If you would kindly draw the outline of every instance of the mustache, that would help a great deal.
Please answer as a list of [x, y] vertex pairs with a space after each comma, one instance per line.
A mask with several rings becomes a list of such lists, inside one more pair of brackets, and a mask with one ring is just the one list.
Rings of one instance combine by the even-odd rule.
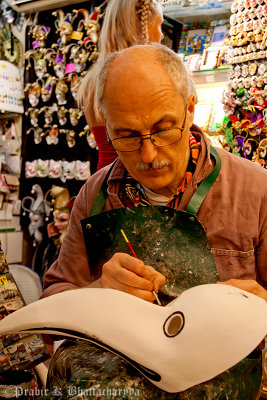
[[160, 169], [171, 164], [171, 161], [169, 160], [168, 159], [159, 161], [159, 160], [156, 159], [151, 163], [138, 162], [136, 165], [136, 169], [142, 171], [150, 169]]

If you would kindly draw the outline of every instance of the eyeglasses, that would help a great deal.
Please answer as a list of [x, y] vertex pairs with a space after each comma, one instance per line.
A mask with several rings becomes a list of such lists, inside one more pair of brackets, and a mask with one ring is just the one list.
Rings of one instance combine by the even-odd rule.
[[187, 113], [185, 112], [184, 120], [181, 128], [177, 127], [171, 129], [161, 130], [153, 133], [142, 135], [136, 135], [138, 134], [133, 135], [120, 137], [121, 138], [110, 139], [108, 134], [108, 140], [113, 146], [117, 151], [124, 152], [133, 152], [141, 149], [143, 140], [150, 139], [153, 145], [157, 147], [163, 147], [171, 145], [176, 143], [180, 141], [182, 137], [182, 134], [185, 128], [186, 119]]

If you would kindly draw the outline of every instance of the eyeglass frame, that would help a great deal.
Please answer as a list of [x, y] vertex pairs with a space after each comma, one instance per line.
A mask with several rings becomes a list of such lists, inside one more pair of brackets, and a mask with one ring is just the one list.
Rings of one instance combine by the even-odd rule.
[[[116, 151], [123, 152], [134, 152], [139, 150], [142, 148], [142, 144], [143, 140], [145, 140], [150, 139], [151, 142], [154, 146], [159, 147], [166, 147], [174, 144], [179, 142], [182, 138], [183, 132], [185, 130], [185, 126], [187, 117], [187, 106], [186, 104], [185, 110], [185, 114], [183, 122], [182, 127], [177, 127], [169, 129], [163, 129], [156, 132], [150, 133], [143, 135], [123, 136], [119, 138], [111, 139], [106, 128], [106, 132], [108, 143], [112, 144], [112, 145]], [[151, 139], [151, 135], [152, 136], [161, 132], [172, 130], [173, 130], [178, 128], [181, 132], [181, 137], [176, 141], [170, 144], [162, 145], [156, 145]], [[140, 147], [134, 150], [118, 150], [114, 147], [113, 142], [116, 140], [126, 138], [129, 138], [138, 137], [140, 138]], [[105, 128], [107, 125], [105, 122]]]

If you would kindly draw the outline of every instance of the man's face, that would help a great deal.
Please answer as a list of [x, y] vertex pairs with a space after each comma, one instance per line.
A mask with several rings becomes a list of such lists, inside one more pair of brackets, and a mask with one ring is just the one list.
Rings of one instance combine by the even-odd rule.
[[[149, 139], [143, 140], [141, 149], [133, 152], [118, 152], [119, 157], [132, 177], [155, 192], [170, 197], [176, 190], [186, 171], [190, 154], [189, 139], [189, 129], [192, 124], [194, 109], [194, 98], [190, 96], [187, 105], [187, 112], [184, 101], [160, 65], [143, 59], [129, 61], [120, 59], [120, 66], [117, 61], [111, 67], [105, 88], [104, 94], [106, 110], [107, 130], [111, 139], [134, 134], [145, 135], [162, 130], [170, 129], [182, 126], [186, 114], [185, 128], [180, 141], [165, 147], [155, 147]], [[135, 62], [140, 63], [136, 69]]]

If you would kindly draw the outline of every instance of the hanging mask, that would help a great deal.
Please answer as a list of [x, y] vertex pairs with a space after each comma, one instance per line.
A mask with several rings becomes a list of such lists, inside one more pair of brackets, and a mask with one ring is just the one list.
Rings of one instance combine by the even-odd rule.
[[5, 24], [4, 28], [1, 30], [0, 35], [0, 40], [2, 47], [2, 59], [4, 59], [14, 64], [18, 64], [21, 58], [22, 50], [21, 44], [19, 40], [14, 36], [11, 30], [11, 28], [9, 24]]
[[40, 127], [36, 126], [36, 127], [33, 128], [33, 127], [28, 130], [27, 130], [26, 134], [30, 134], [33, 130], [34, 134], [34, 143], [36, 144], [40, 144], [42, 140], [42, 137], [45, 135]]
[[57, 106], [54, 104], [51, 106], [45, 106], [40, 109], [40, 113], [44, 112], [45, 126], [46, 127], [52, 123], [53, 119], [53, 113], [57, 110]]
[[70, 121], [71, 125], [74, 126], [78, 125], [79, 121], [79, 120], [83, 114], [83, 112], [78, 109], [74, 108], [70, 108], [72, 109], [69, 109]]
[[42, 52], [35, 50], [29, 50], [25, 52], [25, 58], [28, 62], [27, 67], [26, 65], [26, 70], [29, 70], [30, 66], [30, 60], [33, 59], [34, 64], [34, 68], [37, 78], [43, 78], [43, 77], [47, 72], [46, 61], [44, 57]]
[[32, 35], [32, 37], [34, 40], [32, 43], [32, 45], [33, 49], [38, 48], [44, 48], [46, 45], [46, 40], [48, 35], [50, 31], [50, 28], [46, 26], [42, 25], [32, 25], [29, 31], [28, 35]]
[[70, 88], [72, 96], [73, 96], [74, 100], [78, 99], [77, 98], [78, 91], [81, 81], [81, 75], [80, 77], [76, 74], [78, 73], [72, 73], [70, 74], [69, 75], [69, 79], [71, 83], [71, 88]]
[[51, 159], [49, 163], [49, 177], [52, 178], [60, 178], [62, 175], [62, 161], [60, 160], [58, 161]]
[[37, 175], [39, 178], [43, 178], [48, 176], [49, 168], [49, 160], [45, 160], [39, 159], [37, 161]]
[[56, 83], [56, 78], [52, 76], [49, 74], [45, 74], [46, 80], [43, 84], [41, 90], [41, 95], [43, 102], [45, 102], [49, 101], [52, 95], [53, 88]]
[[267, 139], [264, 139], [259, 143], [257, 151], [260, 158], [262, 159], [266, 159], [267, 151]]
[[31, 107], [29, 108], [28, 109], [26, 113], [25, 111], [25, 116], [30, 115], [30, 121], [31, 125], [35, 127], [36, 126], [38, 125], [38, 118], [39, 114], [39, 110], [40, 109]]
[[67, 103], [66, 96], [67, 91], [68, 93], [68, 86], [64, 79], [61, 79], [57, 81], [55, 91], [56, 96], [57, 100], [57, 104], [59, 105], [63, 105]]
[[50, 126], [48, 130], [47, 130], [45, 134], [46, 134], [46, 141], [48, 145], [52, 145], [51, 144], [57, 145], [59, 140], [58, 137], [58, 133], [59, 133], [57, 124], [56, 125]]
[[59, 123], [61, 126], [66, 124], [67, 122], [66, 114], [68, 111], [68, 110], [64, 108], [66, 107], [61, 106], [63, 107], [58, 108], [57, 113]]
[[35, 81], [37, 82], [31, 83], [27, 83], [24, 90], [27, 93], [29, 102], [33, 108], [37, 106], [39, 102], [39, 98], [41, 93], [41, 86], [39, 82], [39, 80]]
[[67, 180], [75, 179], [76, 173], [76, 162], [74, 161], [70, 162], [66, 161], [62, 161], [62, 177], [61, 179], [66, 181]]
[[79, 160], [77, 160], [76, 163], [76, 179], [79, 180], [86, 180], [91, 176], [90, 169], [90, 163], [89, 161], [83, 162]]
[[60, 38], [58, 42], [59, 45], [66, 45], [67, 42], [71, 40], [71, 36], [73, 31], [73, 28], [72, 23], [75, 17], [73, 14], [69, 13], [65, 15], [62, 9], [58, 9], [52, 13], [52, 15], [57, 17], [57, 18], [55, 22], [56, 32], [60, 34]]
[[33, 160], [35, 161], [26, 161], [25, 164], [25, 174], [26, 178], [31, 178], [36, 176], [37, 172], [37, 160]]
[[81, 73], [86, 67], [86, 62], [89, 56], [89, 52], [81, 46], [77, 44], [72, 44], [68, 46], [65, 46], [69, 48], [67, 49], [71, 49], [69, 59], [74, 61], [75, 72], [74, 70], [73, 72]]
[[66, 135], [66, 139], [68, 147], [72, 148], [73, 147], [75, 146], [76, 142], [75, 138], [76, 134], [76, 132], [74, 130], [62, 129], [61, 128], [60, 133], [62, 133]]
[[84, 28], [86, 32], [86, 37], [84, 41], [84, 45], [86, 43], [96, 44], [98, 41], [99, 34], [100, 30], [100, 27], [99, 20], [101, 16], [100, 11], [101, 11], [100, 7], [95, 7], [95, 11], [90, 14], [89, 14], [88, 10], [84, 9], [74, 10], [73, 11], [77, 17], [79, 13], [83, 15], [83, 19], [79, 21], [78, 27], [78, 31], [80, 31]]

